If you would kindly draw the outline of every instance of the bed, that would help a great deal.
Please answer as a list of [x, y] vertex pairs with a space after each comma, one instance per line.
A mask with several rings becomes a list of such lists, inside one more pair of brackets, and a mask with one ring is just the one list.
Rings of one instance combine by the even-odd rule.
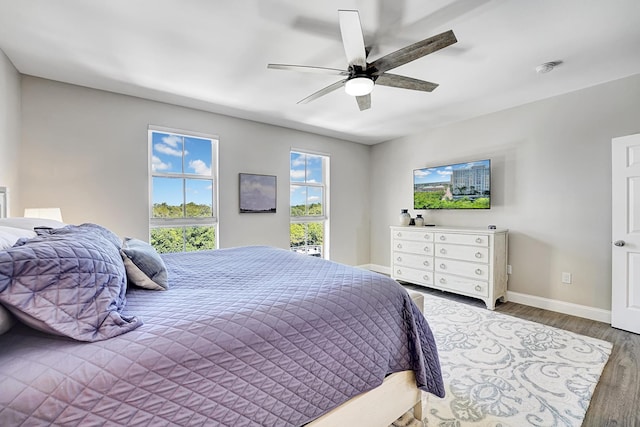
[[[434, 338], [417, 305], [400, 285], [386, 276], [285, 250], [261, 246], [177, 254], [149, 255], [164, 268], [164, 281], [145, 263], [133, 264], [151, 282], [166, 286], [142, 288], [126, 264], [136, 260], [113, 234], [100, 226], [88, 225], [48, 229], [35, 237], [23, 237], [11, 248], [0, 250], [0, 303], [19, 319], [0, 339], [0, 425], [270, 425], [274, 426], [387, 425], [413, 406], [420, 418], [420, 395], [423, 390], [441, 397], [445, 395]], [[99, 301], [106, 302], [94, 321], [86, 308]], [[38, 294], [53, 295], [52, 286], [57, 296], [37, 305]], [[85, 302], [77, 300], [80, 289]]]

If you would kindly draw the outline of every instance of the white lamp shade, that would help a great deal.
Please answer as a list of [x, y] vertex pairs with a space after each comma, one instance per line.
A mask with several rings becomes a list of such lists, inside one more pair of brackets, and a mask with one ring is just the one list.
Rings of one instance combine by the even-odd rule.
[[367, 77], [356, 77], [348, 80], [345, 84], [345, 92], [352, 96], [363, 96], [371, 93], [374, 87], [374, 84], [373, 80]]
[[24, 217], [32, 218], [49, 219], [56, 220], [62, 222], [61, 208], [25, 208], [24, 213]]

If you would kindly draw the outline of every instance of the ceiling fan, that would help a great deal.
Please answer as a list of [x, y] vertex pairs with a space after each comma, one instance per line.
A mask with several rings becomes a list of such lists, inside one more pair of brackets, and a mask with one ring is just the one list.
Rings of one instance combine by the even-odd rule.
[[376, 84], [385, 86], [430, 92], [436, 88], [439, 84], [386, 72], [446, 47], [457, 42], [454, 32], [450, 30], [405, 47], [368, 63], [367, 58], [369, 52], [365, 44], [358, 11], [354, 10], [339, 10], [339, 19], [342, 38], [348, 63], [348, 70], [311, 66], [279, 64], [268, 64], [267, 68], [274, 69], [319, 73], [340, 76], [345, 78], [324, 88], [301, 100], [297, 104], [310, 102], [336, 90], [344, 86], [346, 93], [355, 96], [360, 110], [365, 110], [371, 108], [371, 93]]

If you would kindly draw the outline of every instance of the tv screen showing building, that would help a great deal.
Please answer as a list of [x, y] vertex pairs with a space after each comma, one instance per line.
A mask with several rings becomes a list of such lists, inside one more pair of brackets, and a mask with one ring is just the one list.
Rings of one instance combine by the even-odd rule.
[[414, 170], [414, 209], [490, 209], [491, 184], [490, 159], [478, 161], [424, 168]]

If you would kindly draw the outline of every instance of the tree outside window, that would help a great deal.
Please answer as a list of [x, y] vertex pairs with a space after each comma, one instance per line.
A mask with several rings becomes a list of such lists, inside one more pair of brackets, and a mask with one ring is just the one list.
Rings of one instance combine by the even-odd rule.
[[292, 251], [308, 255], [328, 258], [328, 243], [326, 238], [328, 226], [327, 189], [329, 162], [329, 157], [315, 154], [294, 151], [290, 153], [290, 245]]
[[150, 216], [150, 242], [160, 253], [216, 249], [217, 206], [217, 177], [216, 173], [217, 139], [213, 137], [194, 135], [157, 128], [149, 128], [150, 156], [150, 193], [151, 197]]

